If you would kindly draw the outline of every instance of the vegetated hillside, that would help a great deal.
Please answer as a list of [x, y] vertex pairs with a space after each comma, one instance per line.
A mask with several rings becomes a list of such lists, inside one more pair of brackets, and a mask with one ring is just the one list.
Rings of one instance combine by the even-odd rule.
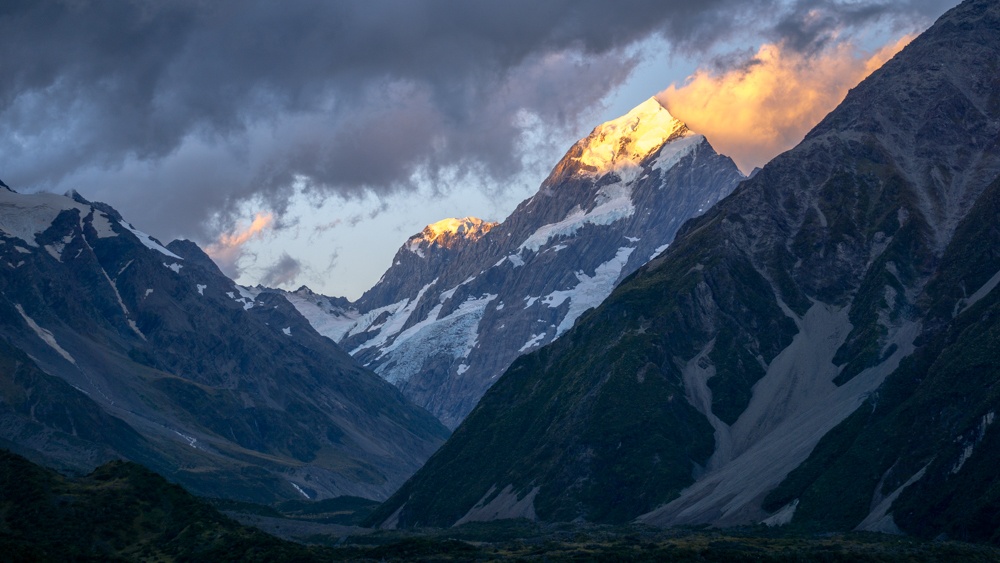
[[706, 139], [670, 115], [655, 99], [650, 98], [624, 116], [601, 125], [567, 152], [535, 195], [521, 203], [503, 223], [488, 223], [475, 218], [447, 219], [428, 226], [401, 246], [381, 280], [354, 304], [311, 293], [306, 287], [287, 296], [320, 332], [338, 342], [358, 360], [400, 388], [405, 395], [440, 418], [450, 428], [458, 425], [486, 391], [517, 357], [562, 336], [585, 311], [600, 304], [618, 282], [664, 250], [685, 220], [701, 213], [730, 193], [742, 177], [732, 160], [715, 152]]
[[269, 536], [257, 530], [241, 526], [161, 477], [134, 463], [110, 462], [85, 477], [71, 480], [0, 449], [0, 551], [6, 561], [108, 561], [123, 560], [256, 561], [305, 560], [315, 554], [313, 550]]
[[517, 360], [448, 441], [412, 479], [376, 512], [371, 521], [386, 526], [450, 525], [464, 521], [521, 516], [546, 520], [621, 522], [636, 518], [656, 525], [765, 523], [825, 530], [871, 529], [994, 541], [1000, 507], [994, 494], [996, 385], [1000, 342], [994, 326], [1000, 259], [996, 250], [996, 194], [1000, 159], [1000, 4], [971, 0], [954, 9], [859, 86], [794, 149], [778, 157], [708, 213], [687, 223], [669, 250], [621, 284], [605, 302], [554, 344]]
[[88, 202], [78, 195], [19, 194], [0, 186], [0, 440], [14, 451], [55, 467], [87, 472], [107, 460], [123, 457], [143, 463], [200, 494], [267, 503], [280, 499], [322, 498], [350, 494], [378, 499], [388, 497], [438, 446], [449, 433], [441, 424], [320, 334], [283, 298], [242, 288], [226, 277], [193, 242], [175, 241], [166, 247], [131, 225], [107, 205]]

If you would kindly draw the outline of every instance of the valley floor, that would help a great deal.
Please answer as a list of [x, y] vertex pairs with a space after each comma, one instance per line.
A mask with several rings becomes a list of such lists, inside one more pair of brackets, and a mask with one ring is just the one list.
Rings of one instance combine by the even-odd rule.
[[643, 525], [604, 526], [572, 523], [544, 525], [525, 520], [468, 523], [453, 528], [388, 531], [359, 527], [379, 503], [356, 497], [342, 497], [315, 502], [288, 501], [266, 506], [236, 501], [201, 499], [137, 464], [118, 461], [107, 463], [85, 476], [67, 477], [0, 449], [0, 561], [237, 561], [241, 562], [386, 561], [725, 561], [729, 562], [866, 561], [975, 562], [1000, 561], [1000, 546], [943, 541], [932, 541], [870, 533], [808, 535], [762, 526], [721, 531], [704, 528], [661, 529]]
[[337, 561], [600, 561], [785, 562], [883, 562], [898, 561], [921, 562], [1000, 562], [1000, 548], [952, 541], [927, 541], [911, 538], [870, 533], [803, 535], [762, 527], [721, 531], [695, 528], [662, 529], [640, 525], [620, 526], [600, 526], [581, 524], [542, 525], [523, 520], [468, 524], [448, 529], [424, 529], [408, 531], [379, 531], [362, 528], [349, 528], [332, 524], [325, 530], [318, 524], [309, 525], [303, 520], [258, 517], [255, 524], [262, 529], [310, 546], [321, 559]]

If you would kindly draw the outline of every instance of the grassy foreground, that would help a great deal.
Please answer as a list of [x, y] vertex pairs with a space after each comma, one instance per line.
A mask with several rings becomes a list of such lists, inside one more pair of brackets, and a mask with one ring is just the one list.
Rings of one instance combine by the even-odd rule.
[[[336, 560], [365, 561], [614, 561], [747, 562], [880, 562], [901, 561], [924, 562], [1000, 562], [1000, 549], [991, 546], [942, 541], [930, 542], [907, 538], [866, 533], [819, 536], [792, 536], [765, 529], [729, 530], [725, 532], [693, 529], [663, 530], [642, 526], [539, 525], [525, 521], [468, 524], [452, 529], [430, 529], [411, 532], [381, 532], [339, 539], [331, 554]], [[320, 542], [325, 538], [313, 537], [307, 541]]]

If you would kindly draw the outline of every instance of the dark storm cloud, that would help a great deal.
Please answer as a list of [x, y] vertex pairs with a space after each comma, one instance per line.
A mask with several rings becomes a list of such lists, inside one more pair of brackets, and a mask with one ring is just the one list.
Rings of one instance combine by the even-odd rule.
[[[753, 22], [771, 21], [775, 32], [805, 49], [821, 40], [841, 21], [880, 17], [896, 9], [881, 3], [851, 4], [823, 1], [824, 19], [810, 19], [804, 1], [783, 12], [776, 0], [620, 0], [511, 0], [507, 1], [385, 0], [362, 2], [272, 2], [241, 0], [118, 0], [6, 1], [0, 5], [0, 171], [16, 189], [79, 189], [87, 196], [112, 202], [160, 237], [209, 235], [205, 221], [221, 214], [223, 224], [237, 203], [256, 199], [281, 214], [296, 179], [314, 193], [351, 195], [409, 189], [414, 172], [434, 180], [443, 169], [483, 175], [501, 183], [522, 169], [523, 112], [539, 117], [545, 127], [564, 128], [624, 80], [637, 62], [626, 49], [649, 36], [662, 35], [676, 50], [689, 53], [707, 49]], [[908, 10], [933, 12], [939, 1], [912, 1]], [[773, 24], [774, 13], [786, 16]]]
[[786, 47], [807, 54], [816, 53], [846, 31], [859, 28], [876, 20], [882, 20], [895, 27], [909, 27], [926, 23], [957, 4], [959, 0], [903, 0], [862, 2], [838, 0], [795, 0], [772, 27], [772, 38]]

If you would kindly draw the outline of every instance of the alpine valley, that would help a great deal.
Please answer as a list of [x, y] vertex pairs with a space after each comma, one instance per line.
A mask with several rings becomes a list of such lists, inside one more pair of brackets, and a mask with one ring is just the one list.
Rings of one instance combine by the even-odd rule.
[[[544, 521], [643, 522], [660, 526], [769, 524], [811, 531], [868, 530], [1000, 542], [1000, 434], [995, 423], [1000, 402], [1000, 261], [1000, 2], [966, 0], [853, 90], [796, 148], [779, 156], [703, 215], [687, 222], [666, 251], [625, 279], [596, 310], [581, 315], [571, 330], [574, 305], [566, 285], [500, 297], [495, 289], [471, 291], [492, 309], [549, 305], [569, 308], [522, 336], [562, 337], [515, 360], [439, 451], [369, 521], [382, 527], [447, 526], [470, 521], [520, 517]], [[528, 272], [528, 262], [572, 252], [567, 234], [596, 210], [628, 206], [614, 194], [636, 194], [676, 172], [704, 170], [728, 182], [735, 176], [724, 167], [700, 167], [708, 145], [669, 168], [663, 155], [685, 139], [673, 141], [633, 173], [584, 181], [587, 144], [575, 146], [535, 197], [471, 246], [496, 245], [497, 268]], [[389, 346], [365, 354], [363, 344], [379, 336], [354, 330], [356, 354], [389, 379], [418, 383], [416, 372], [405, 376]], [[595, 191], [591, 207], [577, 200], [521, 232], [515, 227], [536, 219], [543, 199], [582, 187]], [[641, 240], [621, 246], [612, 276], [629, 271], [624, 259], [643, 261], [655, 252], [640, 246], [648, 233], [622, 232]], [[490, 274], [477, 265], [441, 285], [466, 302], [472, 285]], [[575, 275], [576, 265], [554, 274], [585, 285], [608, 269], [608, 255], [601, 254], [601, 267]], [[399, 252], [400, 266], [429, 255], [425, 233]], [[726, 189], [717, 185], [700, 199], [706, 202]], [[381, 285], [400, 284], [390, 271]], [[424, 308], [446, 307], [437, 296]]]
[[[358, 560], [546, 558], [558, 545], [564, 559], [656, 560], [683, 552], [691, 560], [885, 560], [914, 545], [922, 552], [996, 561], [997, 546], [964, 546], [941, 540], [1000, 543], [1000, 99], [1000, 1], [965, 0], [861, 83], [795, 147], [747, 177], [705, 137], [675, 118], [654, 97], [595, 130], [568, 150], [537, 191], [499, 224], [472, 217], [443, 219], [406, 240], [382, 278], [355, 302], [312, 292], [238, 286], [192, 241], [160, 243], [108, 206], [77, 194], [19, 193], [0, 182], [0, 450], [0, 544], [22, 559], [123, 558], [290, 560]], [[288, 539], [340, 547], [302, 547], [232, 523], [215, 509]], [[790, 554], [788, 537], [809, 542], [809, 551]], [[835, 554], [826, 542], [836, 534], [850, 550]]]

